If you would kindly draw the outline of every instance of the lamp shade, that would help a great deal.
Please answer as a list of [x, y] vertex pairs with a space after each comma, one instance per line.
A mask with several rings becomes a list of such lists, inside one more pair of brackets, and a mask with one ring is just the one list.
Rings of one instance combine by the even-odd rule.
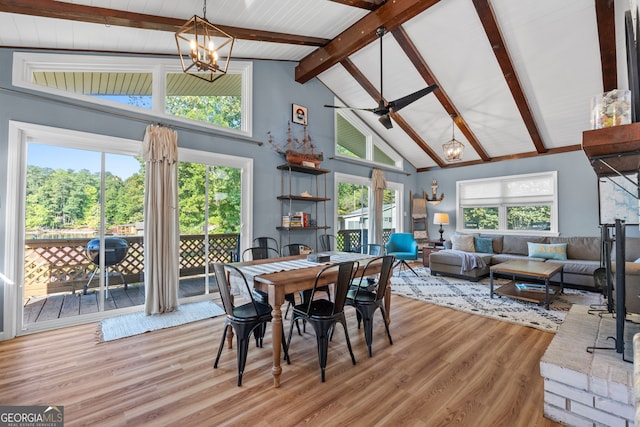
[[433, 223], [437, 225], [449, 224], [449, 219], [448, 214], [444, 213], [435, 213], [434, 216]]

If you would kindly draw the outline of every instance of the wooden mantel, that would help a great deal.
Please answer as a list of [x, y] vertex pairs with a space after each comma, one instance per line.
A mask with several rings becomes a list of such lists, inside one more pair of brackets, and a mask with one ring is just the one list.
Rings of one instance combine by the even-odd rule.
[[631, 123], [633, 124], [615, 126], [594, 130], [583, 131], [583, 137], [582, 148], [589, 159], [595, 172], [598, 176], [615, 175], [617, 171], [621, 173], [636, 172], [640, 169], [640, 123]]

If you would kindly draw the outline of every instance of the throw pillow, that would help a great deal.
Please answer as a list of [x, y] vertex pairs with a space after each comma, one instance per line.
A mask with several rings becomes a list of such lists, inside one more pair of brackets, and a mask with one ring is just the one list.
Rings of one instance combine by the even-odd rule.
[[485, 253], [493, 253], [493, 239], [489, 238], [474, 237], [474, 244], [475, 250], [476, 252]]
[[562, 260], [567, 260], [567, 243], [559, 244], [545, 244], [528, 242], [528, 257], [534, 257], [547, 259]]
[[453, 250], [458, 250], [468, 252], [475, 252], [474, 241], [474, 235], [469, 235], [455, 234], [451, 237], [452, 247]]

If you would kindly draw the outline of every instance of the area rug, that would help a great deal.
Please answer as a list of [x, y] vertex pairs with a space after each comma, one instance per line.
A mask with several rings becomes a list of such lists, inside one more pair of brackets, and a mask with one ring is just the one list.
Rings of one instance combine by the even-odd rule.
[[180, 305], [177, 311], [169, 313], [148, 316], [143, 312], [138, 312], [104, 319], [100, 322], [99, 329], [99, 340], [104, 342], [115, 340], [140, 334], [147, 332], [176, 326], [221, 315], [224, 314], [224, 310], [219, 306], [213, 302], [209, 301], [192, 303]]
[[[469, 313], [540, 329], [545, 331], [556, 332], [559, 326], [563, 321], [572, 305], [577, 304], [586, 306], [604, 304], [604, 299], [602, 294], [571, 289], [565, 289], [564, 293], [557, 296], [550, 305], [548, 310], [534, 303], [507, 297], [498, 297], [490, 298], [489, 278], [476, 282], [445, 276], [431, 276], [428, 268], [419, 267], [414, 269], [419, 277], [408, 271], [397, 273], [391, 278], [391, 289], [394, 294]], [[494, 289], [505, 284], [510, 280], [502, 279], [494, 279]]]

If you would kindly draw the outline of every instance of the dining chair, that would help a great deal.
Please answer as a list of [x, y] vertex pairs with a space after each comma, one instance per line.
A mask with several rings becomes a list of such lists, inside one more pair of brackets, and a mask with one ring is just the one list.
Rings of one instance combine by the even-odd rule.
[[389, 237], [389, 239], [385, 246], [386, 255], [394, 255], [396, 259], [396, 264], [394, 267], [400, 266], [399, 275], [405, 267], [412, 271], [417, 277], [418, 275], [406, 261], [409, 260], [418, 260], [418, 245], [412, 233], [392, 233]]
[[320, 235], [320, 242], [322, 251], [333, 251], [337, 250], [337, 240], [335, 236], [336, 235], [328, 234], [322, 234], [324, 235]]
[[279, 253], [276, 249], [271, 247], [266, 247], [258, 246], [245, 249], [242, 253], [242, 261], [259, 260], [278, 257]]
[[[393, 344], [389, 329], [387, 314], [384, 305], [384, 300], [395, 259], [392, 254], [372, 259], [366, 264], [360, 277], [361, 286], [352, 286], [347, 294], [346, 304], [355, 307], [357, 316], [358, 329], [360, 329], [361, 320], [364, 324], [365, 340], [368, 347], [369, 356], [372, 357], [373, 318], [376, 310], [380, 308], [389, 342], [392, 345]], [[381, 264], [376, 289], [370, 290], [361, 283], [369, 276], [373, 266], [377, 266], [377, 264]]]
[[278, 243], [278, 242], [275, 238], [263, 236], [264, 237], [257, 237], [253, 239], [253, 242], [254, 246], [269, 248], [272, 248], [278, 255], [279, 257], [280, 253], [280, 249]]
[[291, 256], [295, 255], [308, 254], [314, 252], [313, 248], [307, 245], [301, 244], [289, 244], [283, 246], [281, 250], [281, 256]]
[[[213, 367], [217, 368], [229, 327], [233, 328], [237, 339], [237, 352], [238, 374], [237, 385], [241, 387], [243, 373], [245, 368], [250, 336], [254, 334], [257, 347], [262, 347], [263, 339], [266, 328], [266, 323], [272, 321], [272, 307], [268, 304], [258, 302], [254, 299], [251, 287], [241, 270], [234, 266], [214, 262], [214, 271], [220, 295], [226, 314], [226, 318], [218, 351]], [[226, 271], [233, 271], [235, 277], [241, 280], [241, 285], [246, 287], [251, 299], [248, 303], [239, 306], [235, 306], [231, 293], [230, 283]], [[282, 342], [285, 360], [289, 363], [288, 351], [283, 331]]]
[[[287, 343], [287, 349], [290, 346], [294, 324], [299, 320], [311, 324], [315, 332], [318, 350], [318, 354], [321, 371], [321, 381], [325, 383], [325, 373], [329, 340], [337, 323], [341, 323], [344, 329], [346, 343], [354, 366], [356, 362], [349, 338], [344, 309], [347, 294], [352, 279], [358, 268], [358, 262], [349, 261], [324, 267], [316, 276], [313, 288], [307, 301], [293, 307], [290, 328]], [[316, 292], [322, 285], [321, 283], [326, 282], [327, 278], [335, 285], [334, 301], [313, 298]]]
[[378, 244], [368, 244], [364, 246], [363, 247], [363, 252], [364, 254], [368, 254], [374, 256], [382, 256], [383, 254], [383, 249], [382, 245]]

